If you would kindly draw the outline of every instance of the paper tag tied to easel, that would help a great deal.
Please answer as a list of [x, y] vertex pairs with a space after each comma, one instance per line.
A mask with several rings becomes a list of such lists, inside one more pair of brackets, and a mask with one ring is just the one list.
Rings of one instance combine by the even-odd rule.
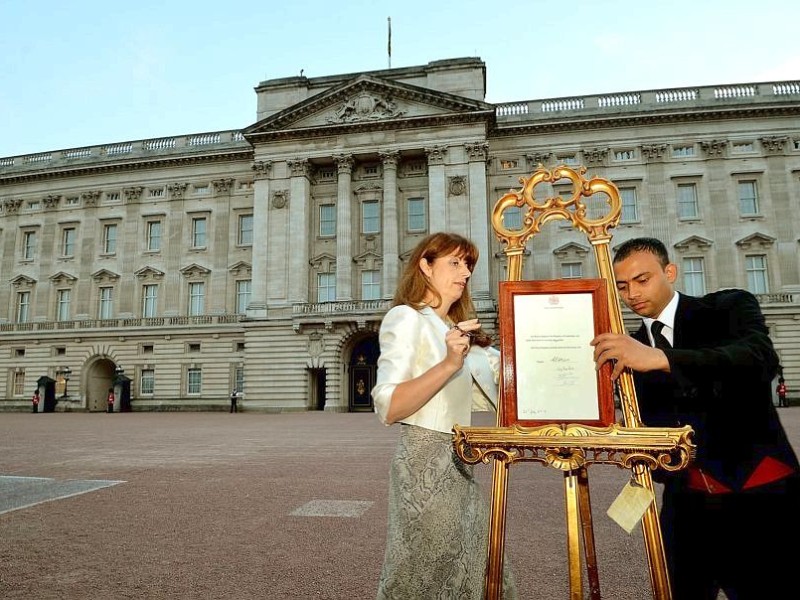
[[655, 496], [653, 492], [639, 484], [632, 476], [607, 511], [608, 516], [630, 534], [638, 522], [640, 522], [651, 503], [655, 501]]

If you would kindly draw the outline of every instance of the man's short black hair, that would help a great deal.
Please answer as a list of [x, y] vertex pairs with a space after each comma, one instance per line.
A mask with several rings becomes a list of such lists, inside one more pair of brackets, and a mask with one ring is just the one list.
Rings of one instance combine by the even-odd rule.
[[662, 267], [666, 267], [670, 263], [667, 249], [661, 241], [655, 238], [645, 237], [641, 237], [628, 240], [620, 245], [616, 250], [613, 259], [613, 263], [619, 262], [629, 257], [632, 253], [639, 252], [648, 252], [656, 256]]

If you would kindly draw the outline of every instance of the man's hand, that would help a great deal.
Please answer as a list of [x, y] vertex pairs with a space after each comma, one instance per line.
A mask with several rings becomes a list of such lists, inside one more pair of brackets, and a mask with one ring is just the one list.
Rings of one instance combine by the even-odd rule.
[[594, 348], [594, 357], [597, 371], [608, 361], [612, 361], [613, 367], [611, 375], [612, 381], [616, 380], [625, 368], [630, 368], [635, 371], [644, 372], [658, 370], [669, 372], [670, 368], [666, 355], [662, 350], [648, 346], [625, 334], [605, 333], [594, 338], [590, 343]]

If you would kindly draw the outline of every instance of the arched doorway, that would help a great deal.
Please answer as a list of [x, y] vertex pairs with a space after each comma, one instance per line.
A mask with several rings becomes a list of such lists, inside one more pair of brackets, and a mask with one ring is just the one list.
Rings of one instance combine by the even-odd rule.
[[116, 364], [111, 360], [107, 358], [97, 358], [94, 362], [90, 362], [87, 366], [85, 385], [86, 406], [88, 411], [95, 412], [103, 412], [107, 411], [108, 389], [113, 388]]
[[375, 383], [378, 357], [380, 353], [377, 335], [373, 334], [358, 341], [353, 348], [349, 365], [349, 395], [348, 408], [350, 412], [373, 412], [373, 406], [371, 391]]

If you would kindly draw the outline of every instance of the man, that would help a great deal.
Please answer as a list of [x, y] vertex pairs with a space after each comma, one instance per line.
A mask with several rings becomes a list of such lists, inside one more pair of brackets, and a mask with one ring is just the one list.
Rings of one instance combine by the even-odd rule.
[[613, 380], [626, 368], [632, 369], [643, 422], [650, 426], [693, 426], [698, 455], [688, 468], [676, 473], [653, 472], [665, 484], [661, 501], [661, 522], [674, 599], [716, 599], [721, 588], [729, 599], [794, 597], [799, 591], [792, 552], [783, 550], [796, 544], [800, 530], [800, 467], [772, 402], [772, 383], [779, 364], [756, 298], [744, 290], [724, 290], [698, 298], [676, 293], [673, 289], [678, 267], [670, 262], [664, 244], [653, 238], [636, 238], [622, 244], [616, 252], [613, 263], [617, 288], [624, 303], [644, 319], [634, 336], [606, 333], [592, 340], [597, 368], [613, 360]]
[[780, 376], [778, 384], [776, 388], [776, 392], [778, 397], [778, 407], [788, 407], [787, 394], [787, 387], [785, 383], [785, 379]]
[[237, 404], [238, 396], [238, 392], [235, 388], [230, 395], [230, 413], [234, 413], [238, 412]]

